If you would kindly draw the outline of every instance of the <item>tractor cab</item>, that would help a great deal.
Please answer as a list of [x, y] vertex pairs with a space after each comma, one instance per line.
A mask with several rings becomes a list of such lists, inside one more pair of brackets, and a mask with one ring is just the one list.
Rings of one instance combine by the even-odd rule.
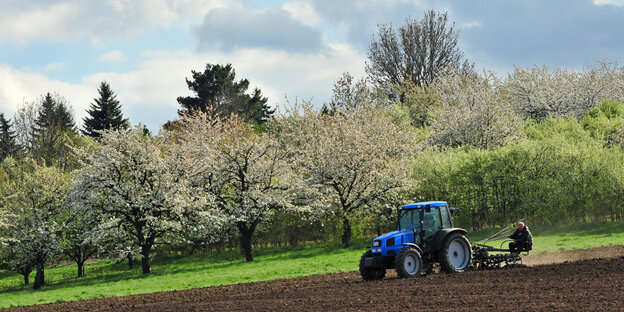
[[445, 201], [428, 201], [404, 205], [398, 211], [397, 229], [374, 239], [371, 245], [371, 249], [362, 256], [360, 263], [360, 271], [364, 280], [374, 280], [384, 278], [386, 269], [395, 268], [400, 277], [410, 277], [431, 270], [434, 263], [439, 262], [443, 270], [450, 272], [460, 272], [469, 269], [471, 258], [471, 246], [465, 237], [466, 231], [459, 228], [453, 228], [449, 207]]
[[399, 211], [397, 226], [398, 231], [409, 229], [414, 231], [416, 233], [414, 242], [418, 245], [422, 242], [428, 242], [439, 231], [444, 228], [452, 228], [452, 223], [449, 208], [445, 202], [423, 202], [421, 203], [411, 204], [403, 206]]

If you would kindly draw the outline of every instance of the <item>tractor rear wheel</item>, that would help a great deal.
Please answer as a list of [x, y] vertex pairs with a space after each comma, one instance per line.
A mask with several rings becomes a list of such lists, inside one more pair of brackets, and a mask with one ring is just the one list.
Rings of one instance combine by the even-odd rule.
[[384, 278], [386, 273], [386, 269], [366, 267], [365, 264], [365, 259], [373, 256], [370, 250], [364, 253], [361, 257], [359, 266], [359, 270], [362, 277], [365, 281], [369, 281], [380, 280]]
[[444, 241], [442, 248], [438, 255], [439, 262], [443, 271], [449, 273], [464, 272], [469, 270], [471, 266], [472, 252], [470, 244], [467, 238], [460, 233], [453, 233], [448, 235]]
[[397, 273], [399, 277], [404, 278], [412, 277], [420, 275], [422, 267], [422, 258], [420, 254], [416, 249], [410, 248], [406, 248], [401, 250], [398, 254], [395, 259], [395, 268]]

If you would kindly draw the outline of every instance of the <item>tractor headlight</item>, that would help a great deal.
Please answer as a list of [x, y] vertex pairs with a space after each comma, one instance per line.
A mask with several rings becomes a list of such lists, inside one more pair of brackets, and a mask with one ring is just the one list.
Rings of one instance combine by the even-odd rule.
[[380, 247], [381, 243], [381, 241], [377, 240], [378, 241], [373, 241], [372, 246], [373, 247]]

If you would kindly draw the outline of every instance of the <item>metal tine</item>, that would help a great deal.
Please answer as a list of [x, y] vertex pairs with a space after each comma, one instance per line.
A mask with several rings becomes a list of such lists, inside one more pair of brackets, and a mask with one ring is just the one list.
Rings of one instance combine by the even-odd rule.
[[506, 227], [502, 229], [498, 232], [491, 236], [485, 239], [478, 242], [478, 243], [483, 244], [492, 241], [504, 238], [506, 238], [506, 234], [510, 233], [513, 231], [513, 227], [524, 220], [524, 218], [521, 219], [511, 224], [510, 224]]

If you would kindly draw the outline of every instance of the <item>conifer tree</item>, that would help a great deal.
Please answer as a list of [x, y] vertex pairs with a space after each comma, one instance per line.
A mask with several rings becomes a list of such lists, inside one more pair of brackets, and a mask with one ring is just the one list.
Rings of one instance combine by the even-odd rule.
[[101, 135], [100, 131], [109, 129], [118, 130], [120, 129], [127, 130], [129, 126], [129, 122], [127, 118], [123, 118], [120, 104], [111, 88], [109, 84], [105, 82], [101, 82], [99, 89], [98, 87], [99, 98], [94, 99], [94, 103], [91, 104], [90, 109], [86, 112], [90, 115], [84, 119], [84, 129], [80, 131], [85, 135], [99, 138]]
[[47, 93], [45, 96], [42, 96], [38, 105], [36, 117], [32, 126], [33, 138], [32, 136], [29, 152], [34, 158], [44, 160], [46, 165], [60, 165], [68, 168], [73, 166], [68, 156], [71, 155], [71, 150], [68, 146], [77, 134], [77, 132], [72, 113], [66, 100], [62, 97], [56, 94]]
[[232, 113], [239, 115], [247, 122], [261, 124], [271, 117], [274, 112], [267, 104], [268, 99], [262, 96], [260, 89], [255, 88], [252, 95], [245, 93], [249, 87], [250, 83], [246, 78], [236, 82], [235, 71], [231, 64], [224, 65], [219, 65], [207, 64], [204, 72], [199, 72], [192, 70], [192, 80], [186, 79], [187, 87], [196, 94], [195, 96], [179, 97], [177, 99], [178, 103], [183, 107], [178, 111], [180, 116], [187, 115], [193, 115], [198, 111], [205, 112], [209, 111], [208, 107], [212, 107], [212, 112], [220, 114], [224, 118]]
[[12, 128], [13, 126], [10, 121], [5, 118], [4, 113], [0, 113], [0, 161], [9, 156], [13, 156], [17, 153], [18, 149], [15, 132]]
[[67, 131], [72, 133], [76, 132], [73, 116], [67, 104], [65, 99], [57, 95], [53, 95], [48, 92], [45, 96], [42, 97], [35, 122], [34, 129], [35, 137], [39, 137], [47, 130], [55, 129], [61, 132]]

